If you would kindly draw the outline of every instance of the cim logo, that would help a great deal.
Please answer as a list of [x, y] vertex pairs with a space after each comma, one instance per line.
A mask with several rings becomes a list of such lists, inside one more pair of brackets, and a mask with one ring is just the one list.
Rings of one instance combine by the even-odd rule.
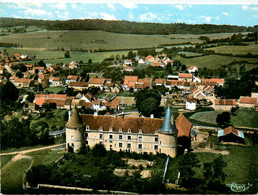
[[231, 187], [229, 188], [234, 192], [244, 192], [248, 190], [250, 186], [251, 188], [252, 184], [247, 183], [249, 184], [238, 184], [234, 182], [230, 184], [226, 184], [227, 187]]

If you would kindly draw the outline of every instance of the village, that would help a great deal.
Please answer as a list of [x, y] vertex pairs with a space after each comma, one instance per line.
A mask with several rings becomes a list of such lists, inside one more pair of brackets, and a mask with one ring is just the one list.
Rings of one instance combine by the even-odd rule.
[[[22, 129], [14, 136], [4, 135], [8, 138], [3, 142], [2, 148], [27, 146], [40, 144], [47, 145], [58, 144], [57, 154], [65, 154], [56, 163], [68, 161], [79, 156], [71, 156], [76, 154], [110, 158], [113, 152], [119, 152], [121, 164], [116, 167], [112, 173], [104, 173], [110, 176], [114, 175], [120, 179], [127, 176], [135, 177], [139, 170], [139, 179], [153, 179], [155, 174], [151, 167], [162, 166], [154, 163], [159, 159], [165, 164], [164, 174], [162, 178], [163, 183], [167, 183], [166, 188], [167, 192], [180, 192], [192, 189], [192, 184], [187, 183], [180, 186], [181, 177], [174, 170], [168, 167], [178, 163], [178, 158], [186, 154], [211, 155], [229, 155], [230, 148], [235, 146], [244, 147], [251, 146], [255, 141], [257, 127], [243, 126], [236, 126], [230, 123], [230, 118], [236, 117], [239, 113], [252, 111], [251, 115], [258, 110], [258, 92], [251, 92], [249, 96], [243, 96], [227, 99], [220, 94], [226, 83], [226, 79], [218, 77], [203, 77], [198, 74], [199, 68], [193, 65], [187, 67], [183, 64], [161, 52], [155, 55], [139, 56], [129, 50], [127, 56], [120, 58], [111, 56], [99, 63], [93, 63], [90, 58], [87, 62], [72, 61], [68, 63], [44, 63], [44, 59], [35, 60], [35, 56], [29, 56], [17, 53], [10, 55], [5, 52], [1, 53], [0, 76], [1, 87], [7, 86], [10, 90], [3, 95], [11, 98], [15, 97], [13, 103], [7, 102], [10, 107], [3, 107], [3, 130], [14, 127]], [[44, 189], [60, 188], [59, 183], [54, 178], [50, 183], [36, 178], [35, 172], [27, 170], [30, 174], [23, 181], [23, 188], [34, 194], [33, 186]], [[87, 180], [86, 189], [83, 182], [71, 183], [64, 182], [63, 190], [79, 190], [69, 186], [80, 186], [82, 191], [89, 192], [94, 189], [106, 189], [105, 184], [96, 187]], [[209, 121], [204, 117], [198, 120], [192, 116], [213, 112], [218, 115], [211, 115]], [[112, 184], [112, 189], [126, 190], [126, 187], [116, 187]], [[217, 157], [218, 163], [225, 164], [221, 157]], [[25, 139], [14, 138], [23, 135]], [[217, 185], [224, 180], [219, 178]], [[154, 192], [163, 192], [161, 188]], [[141, 192], [149, 192], [147, 188]], [[21, 158], [28, 158], [21, 154]], [[222, 165], [220, 171], [226, 166]], [[40, 167], [34, 166], [38, 171]], [[48, 174], [53, 174], [49, 169]], [[69, 58], [70, 53], [65, 54]], [[197, 163], [192, 165], [198, 167]], [[140, 72], [145, 70], [145, 74]], [[222, 172], [220, 177], [224, 177]]]

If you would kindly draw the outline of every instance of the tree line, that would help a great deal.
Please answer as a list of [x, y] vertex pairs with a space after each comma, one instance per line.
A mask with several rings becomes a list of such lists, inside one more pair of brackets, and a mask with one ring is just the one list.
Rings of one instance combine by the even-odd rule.
[[110, 32], [132, 34], [173, 34], [177, 33], [184, 34], [190, 33], [195, 34], [214, 33], [231, 32], [245, 32], [256, 31], [258, 26], [249, 27], [232, 25], [225, 25], [203, 24], [196, 24], [174, 23], [167, 24], [157, 23], [133, 22], [122, 20], [124, 21], [110, 21], [99, 19], [89, 19], [81, 20], [77, 19], [62, 21], [56, 20], [54, 21], [46, 20], [24, 19], [10, 18], [0, 18], [0, 27], [25, 26], [29, 26], [31, 25], [40, 27], [44, 26], [49, 30], [101, 30]]

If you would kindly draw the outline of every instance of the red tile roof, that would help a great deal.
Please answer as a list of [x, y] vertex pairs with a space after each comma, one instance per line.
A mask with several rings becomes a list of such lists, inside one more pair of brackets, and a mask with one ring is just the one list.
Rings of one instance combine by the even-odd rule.
[[100, 78], [90, 78], [89, 83], [90, 84], [104, 84], [105, 80], [106, 79]]
[[164, 63], [157, 62], [153, 62], [152, 61], [151, 66], [155, 67], [164, 66]]
[[18, 83], [29, 83], [33, 80], [32, 79], [18, 78], [13, 82]]
[[100, 116], [88, 115], [82, 114], [81, 116], [84, 124], [87, 126], [88, 124], [90, 129], [99, 130], [101, 126], [102, 127], [104, 131], [108, 131], [111, 126], [113, 129], [113, 131], [117, 131], [121, 128], [123, 132], [127, 132], [130, 128], [133, 133], [138, 133], [140, 129], [141, 129], [143, 133], [149, 133], [154, 134], [156, 130], [158, 130], [162, 124], [163, 119], [146, 118], [136, 117], [124, 117], [124, 118], [120, 116], [115, 117], [113, 116]]
[[4, 66], [0, 66], [0, 70], [4, 70], [6, 68]]
[[178, 130], [178, 137], [185, 136], [187, 136], [187, 138], [190, 134], [192, 126], [192, 123], [185, 117], [184, 116], [181, 112], [175, 122], [177, 130]]
[[231, 126], [230, 126], [224, 129], [224, 135], [231, 133], [231, 132], [235, 134], [236, 135], [238, 135], [238, 130], [237, 130]]
[[60, 81], [61, 80], [60, 77], [53, 77], [52, 80], [55, 81]]
[[193, 78], [193, 75], [192, 74], [188, 74], [180, 73], [178, 74], [179, 78]]
[[257, 102], [257, 98], [251, 97], [247, 97], [241, 96], [239, 100], [239, 103], [250, 104], [256, 104]]
[[78, 79], [78, 75], [68, 75], [67, 79], [70, 80], [77, 80]]
[[35, 67], [35, 69], [38, 69], [43, 70], [45, 68], [43, 67]]
[[155, 80], [156, 84], [159, 83], [160, 84], [164, 84], [164, 79], [157, 79]]
[[231, 99], [219, 99], [221, 100], [217, 99], [219, 100], [215, 100], [215, 105], [232, 105], [230, 106], [234, 105], [237, 105], [237, 102], [235, 100]]
[[115, 84], [113, 83], [105, 83], [104, 86], [109, 87], [114, 87]]
[[130, 81], [136, 82], [138, 80], [138, 76], [125, 76], [124, 81], [124, 85], [128, 85]]
[[145, 60], [149, 60], [150, 59], [154, 57], [152, 55], [148, 55], [145, 59]]
[[195, 66], [191, 66], [187, 69], [192, 70], [196, 67]]
[[224, 79], [214, 78], [210, 78], [212, 79], [202, 79], [202, 82], [205, 83], [224, 83]]
[[152, 85], [152, 78], [146, 78], [144, 79], [140, 79], [139, 78], [138, 83], [143, 83], [143, 87], [146, 88], [147, 87], [151, 87]]
[[55, 99], [36, 99], [35, 104], [40, 106], [44, 104], [56, 103], [56, 106], [64, 106], [66, 102], [66, 98], [65, 100]]
[[74, 87], [88, 87], [88, 82], [71, 82], [70, 81], [69, 86]]
[[135, 88], [135, 86], [136, 82], [130, 81], [128, 84], [127, 88]]

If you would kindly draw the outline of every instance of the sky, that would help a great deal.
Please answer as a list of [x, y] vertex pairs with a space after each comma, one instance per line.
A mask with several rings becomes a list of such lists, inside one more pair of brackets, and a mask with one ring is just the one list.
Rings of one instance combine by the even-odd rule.
[[[59, 20], [78, 19], [93, 19], [116, 20], [123, 20], [141, 22], [166, 23], [208, 24], [225, 24], [247, 26], [251, 26], [258, 25], [258, 0], [236, 0], [232, 1], [228, 0], [198, 0], [194, 1], [180, 0], [112, 0], [75, 0], [71, 1], [65, 0], [39, 0], [35, 1], [29, 0], [1, 0], [0, 5], [0, 17], [26, 18], [31, 19]], [[187, 4], [187, 2], [191, 2], [191, 4]]]

